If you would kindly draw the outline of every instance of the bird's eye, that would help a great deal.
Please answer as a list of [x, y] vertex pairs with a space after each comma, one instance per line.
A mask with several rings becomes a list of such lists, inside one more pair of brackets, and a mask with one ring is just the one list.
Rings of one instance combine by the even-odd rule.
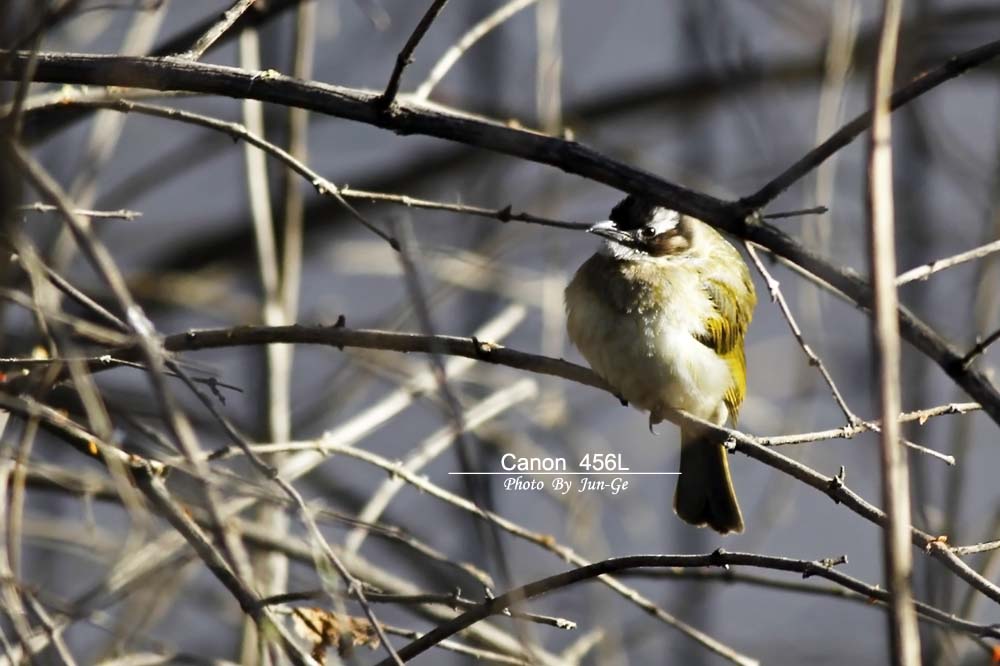
[[642, 228], [640, 233], [643, 238], [651, 238], [656, 235], [656, 229], [652, 226], [646, 226]]

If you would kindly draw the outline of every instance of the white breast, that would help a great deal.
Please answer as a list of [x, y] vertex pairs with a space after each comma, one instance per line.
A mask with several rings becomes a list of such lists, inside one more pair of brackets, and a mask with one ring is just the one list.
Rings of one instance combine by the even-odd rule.
[[712, 305], [695, 284], [683, 286], [692, 288], [673, 290], [659, 309], [625, 312], [617, 311], [586, 286], [585, 281], [575, 278], [566, 291], [567, 325], [570, 338], [594, 370], [616, 389], [623, 398], [637, 408], [655, 413], [665, 406], [690, 412], [700, 417], [721, 423], [729, 416], [722, 398], [733, 382], [727, 362], [693, 336], [703, 331], [703, 322], [712, 311]]

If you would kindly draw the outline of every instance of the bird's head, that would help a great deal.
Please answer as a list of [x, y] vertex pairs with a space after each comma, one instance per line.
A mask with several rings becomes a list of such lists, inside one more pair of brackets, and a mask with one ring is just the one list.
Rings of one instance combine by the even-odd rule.
[[695, 242], [697, 220], [678, 212], [630, 195], [613, 208], [609, 219], [592, 225], [588, 231], [605, 239], [604, 253], [620, 260], [669, 259], [689, 255]]

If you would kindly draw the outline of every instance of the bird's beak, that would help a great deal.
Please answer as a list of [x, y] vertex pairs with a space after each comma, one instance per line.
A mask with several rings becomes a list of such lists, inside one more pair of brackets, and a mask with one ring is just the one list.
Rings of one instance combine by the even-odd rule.
[[587, 230], [588, 232], [619, 243], [628, 243], [631, 239], [631, 235], [618, 229], [616, 223], [612, 220], [606, 220], [597, 223], [591, 226]]

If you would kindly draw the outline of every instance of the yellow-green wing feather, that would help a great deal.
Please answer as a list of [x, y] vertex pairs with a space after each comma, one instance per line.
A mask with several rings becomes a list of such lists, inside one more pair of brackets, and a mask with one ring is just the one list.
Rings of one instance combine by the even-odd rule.
[[726, 361], [732, 374], [733, 382], [724, 395], [724, 400], [734, 423], [746, 392], [746, 368], [744, 350], [744, 338], [752, 317], [752, 312], [756, 300], [752, 284], [744, 268], [734, 281], [724, 281], [714, 277], [703, 280], [702, 287], [715, 307], [716, 316], [707, 319], [705, 333], [697, 339], [711, 348]]

